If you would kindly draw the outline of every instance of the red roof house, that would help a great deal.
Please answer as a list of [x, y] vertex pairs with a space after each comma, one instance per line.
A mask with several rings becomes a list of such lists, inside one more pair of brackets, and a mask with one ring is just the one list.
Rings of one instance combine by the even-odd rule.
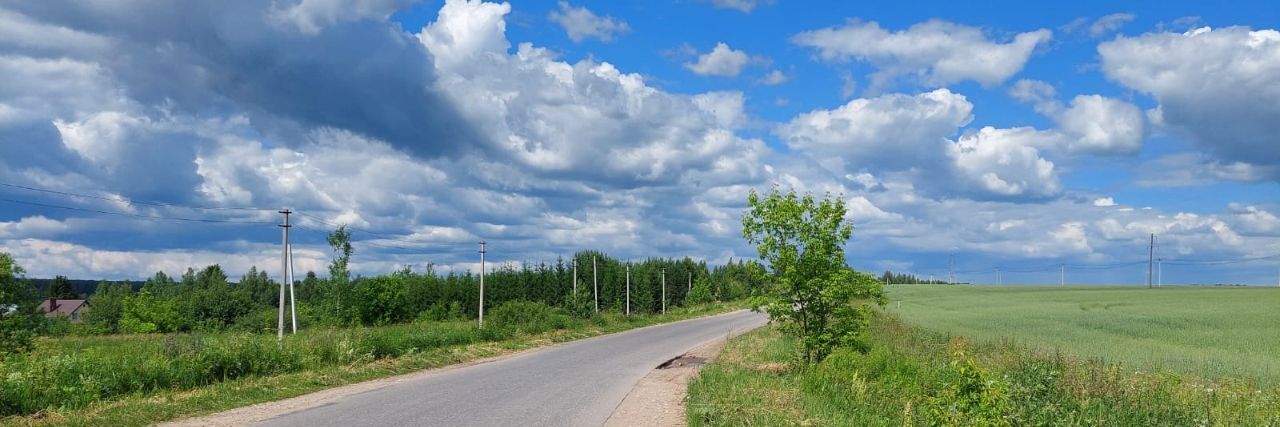
[[73, 322], [81, 320], [82, 315], [90, 309], [87, 300], [77, 299], [59, 299], [49, 298], [40, 303], [39, 310], [49, 317], [67, 317]]

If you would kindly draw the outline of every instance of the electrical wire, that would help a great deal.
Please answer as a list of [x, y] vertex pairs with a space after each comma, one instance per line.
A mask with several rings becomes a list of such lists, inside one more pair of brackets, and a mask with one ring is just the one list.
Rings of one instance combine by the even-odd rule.
[[75, 197], [116, 202], [125, 202], [137, 205], [144, 205], [201, 210], [225, 210], [248, 211], [271, 211], [275, 208], [230, 207], [190, 206], [170, 203], [138, 200], [122, 196], [108, 197], [69, 192], [0, 182], [0, 186], [71, 197]]
[[254, 224], [260, 225], [265, 224], [274, 224], [273, 222], [240, 220], [233, 220], [160, 216], [109, 211], [94, 209], [73, 207], [18, 200], [6, 198], [0, 198], [0, 201], [18, 204], [48, 208], [95, 213], [150, 220], [188, 222], [211, 223]]

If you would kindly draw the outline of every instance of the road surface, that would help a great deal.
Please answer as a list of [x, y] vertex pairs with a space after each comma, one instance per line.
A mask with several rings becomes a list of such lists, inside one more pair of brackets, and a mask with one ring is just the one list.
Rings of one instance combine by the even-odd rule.
[[767, 319], [763, 314], [740, 311], [716, 316], [639, 329], [562, 344], [487, 363], [441, 372], [363, 393], [348, 396], [334, 403], [287, 414], [267, 420], [259, 425], [274, 426], [600, 426], [638, 381], [658, 365], [706, 342], [761, 326]]

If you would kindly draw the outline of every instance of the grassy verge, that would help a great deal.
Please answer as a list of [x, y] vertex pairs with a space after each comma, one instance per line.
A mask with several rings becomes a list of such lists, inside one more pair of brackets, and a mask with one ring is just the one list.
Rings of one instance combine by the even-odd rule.
[[689, 387], [688, 420], [691, 426], [748, 425], [990, 425], [1103, 426], [1280, 425], [1280, 388], [1261, 390], [1246, 382], [1227, 379], [1209, 381], [1171, 372], [1136, 372], [1115, 364], [1042, 352], [1007, 341], [973, 342], [908, 326], [887, 315], [874, 320], [870, 334], [873, 348], [867, 355], [841, 349], [816, 367], [801, 367], [795, 362], [795, 341], [769, 326], [730, 340], [717, 361], [705, 367]]
[[665, 315], [627, 317], [611, 312], [587, 321], [554, 316], [551, 325], [508, 325], [477, 331], [472, 322], [431, 322], [383, 327], [301, 331], [278, 348], [274, 337], [248, 334], [173, 335], [148, 335], [44, 340], [34, 353], [0, 363], [0, 404], [14, 414], [0, 419], [0, 425], [143, 425], [179, 418], [202, 415], [252, 404], [288, 398], [331, 387], [489, 357], [545, 345], [656, 324], [726, 312], [743, 307], [742, 303], [721, 303], [671, 311]]

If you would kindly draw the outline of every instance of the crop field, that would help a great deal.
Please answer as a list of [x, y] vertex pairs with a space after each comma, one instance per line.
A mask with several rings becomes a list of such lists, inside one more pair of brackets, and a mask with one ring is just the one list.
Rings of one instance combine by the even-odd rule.
[[1158, 288], [1106, 286], [985, 286], [897, 285], [886, 287], [890, 302], [885, 309], [909, 324], [940, 333], [965, 336], [978, 341], [1010, 340], [1039, 351], [1064, 353], [1071, 356], [1120, 363], [1128, 369], [1141, 370], [1167, 369], [1208, 379], [1231, 378], [1250, 380], [1263, 387], [1280, 383], [1280, 289], [1231, 287], [1168, 287]]

